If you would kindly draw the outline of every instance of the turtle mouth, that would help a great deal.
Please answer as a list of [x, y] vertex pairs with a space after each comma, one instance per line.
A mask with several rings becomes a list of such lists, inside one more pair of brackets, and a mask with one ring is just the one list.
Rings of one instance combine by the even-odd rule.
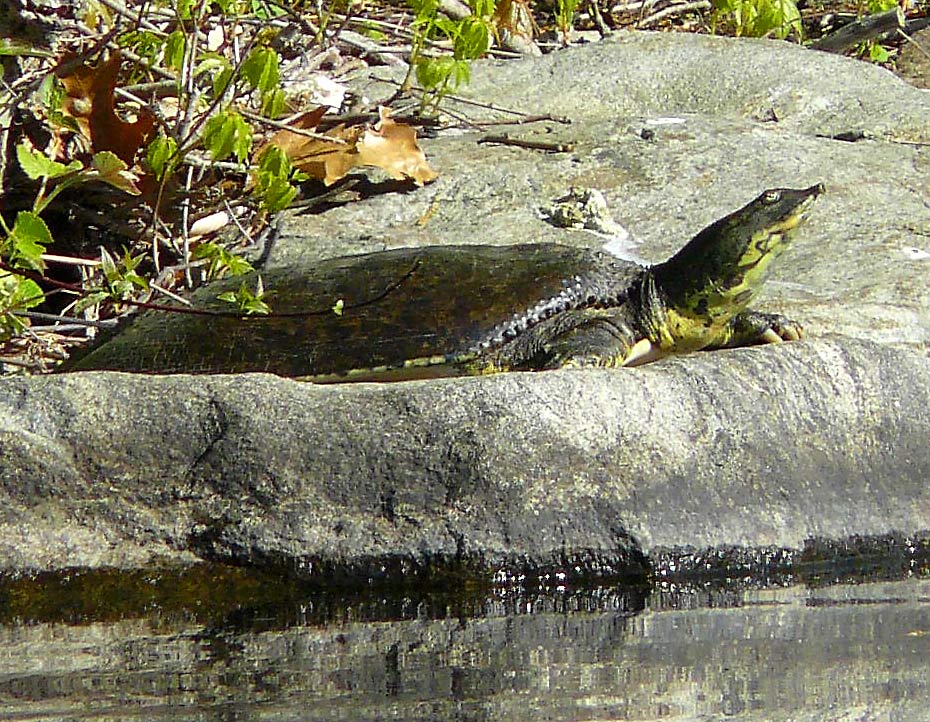
[[771, 231], [776, 233], [791, 231], [807, 218], [810, 209], [815, 199], [825, 191], [822, 182], [803, 190], [803, 197], [795, 208], [787, 215], [771, 227]]

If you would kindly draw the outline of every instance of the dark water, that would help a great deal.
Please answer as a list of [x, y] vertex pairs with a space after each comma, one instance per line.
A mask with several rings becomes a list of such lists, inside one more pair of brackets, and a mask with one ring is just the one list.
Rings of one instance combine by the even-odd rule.
[[[123, 588], [118, 595], [149, 608], [134, 612], [62, 599], [38, 611], [29, 589], [12, 584], [0, 590], [0, 720], [686, 720], [930, 720], [930, 579], [892, 582], [740, 591], [652, 593], [604, 589], [536, 596], [483, 593], [462, 600], [400, 597], [329, 600], [258, 585], [280, 600], [270, 604], [258, 593], [252, 606], [222, 604], [223, 588], [212, 589], [200, 603], [176, 605]], [[108, 588], [105, 581], [93, 580], [95, 590]]]

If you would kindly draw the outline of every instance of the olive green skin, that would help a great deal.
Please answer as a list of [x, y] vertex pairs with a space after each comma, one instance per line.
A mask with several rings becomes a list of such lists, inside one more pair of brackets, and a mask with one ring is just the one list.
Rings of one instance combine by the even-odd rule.
[[[647, 269], [601, 251], [548, 244], [413, 247], [326, 260], [310, 270], [288, 269], [261, 273], [273, 312], [271, 316], [235, 317], [217, 295], [239, 288], [244, 279], [230, 279], [201, 288], [191, 299], [195, 313], [146, 312], [117, 334], [63, 367], [67, 371], [99, 369], [155, 373], [219, 373], [266, 372], [318, 381], [390, 380], [577, 366], [623, 366], [652, 360], [672, 353], [797, 338], [801, 327], [782, 317], [748, 311], [746, 307], [760, 287], [769, 263], [786, 247], [788, 237], [822, 187], [799, 190], [779, 189], [767, 191], [743, 208], [703, 230], [673, 258]], [[243, 282], [255, 288], [254, 277]], [[341, 314], [332, 310], [341, 301]]]

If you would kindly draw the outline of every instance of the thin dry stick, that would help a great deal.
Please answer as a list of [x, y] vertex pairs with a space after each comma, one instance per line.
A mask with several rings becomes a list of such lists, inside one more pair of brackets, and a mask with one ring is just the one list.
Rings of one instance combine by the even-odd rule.
[[[60, 331], [62, 327], [57, 325], [59, 322], [74, 325], [80, 327], [86, 327], [103, 328], [109, 326], [115, 325], [116, 319], [105, 321], [85, 319], [75, 317], [32, 311], [13, 312], [15, 315], [34, 320], [48, 321], [56, 323], [56, 325], [48, 328], [53, 328]], [[35, 330], [40, 330], [40, 327], [31, 327]]]
[[225, 197], [223, 201], [227, 214], [242, 235], [248, 242], [251, 246], [256, 243], [246, 228], [245, 228], [237, 217], [232, 207]]
[[190, 193], [193, 183], [194, 166], [187, 166], [185, 177], [185, 196], [181, 204], [182, 259], [184, 259], [183, 268], [185, 276], [185, 282], [189, 289], [193, 286], [190, 263], [189, 228], [190, 200]]
[[289, 125], [285, 122], [276, 121], [240, 108], [239, 113], [245, 117], [268, 126], [291, 132], [295, 134], [338, 144], [346, 145], [347, 141], [320, 133], [304, 129], [295, 128]]
[[897, 33], [902, 37], [909, 43], [913, 45], [916, 49], [928, 59], [930, 59], [930, 52], [926, 49], [917, 41], [913, 37], [909, 35], [902, 29], [898, 28]]
[[[454, 101], [462, 104], [526, 118], [533, 118], [537, 120], [545, 119], [564, 124], [571, 124], [571, 119], [564, 116], [550, 115], [539, 116], [539, 115], [531, 116], [524, 112], [506, 108], [490, 103], [478, 101], [455, 95], [445, 95], [445, 100], [450, 101]], [[396, 81], [390, 79], [380, 78], [381, 82], [397, 86], [402, 85]], [[443, 108], [442, 111], [457, 119], [459, 117]], [[469, 126], [474, 124], [469, 122]]]
[[145, 19], [145, 13], [141, 10], [134, 12], [121, 3], [110, 0], [100, 0], [101, 4], [112, 10], [117, 14], [127, 19], [148, 31], [163, 35], [163, 31], [155, 25]]
[[859, 43], [902, 29], [906, 21], [903, 12], [898, 6], [891, 10], [866, 16], [848, 24], [837, 30], [811, 43], [810, 48], [828, 52], [840, 53]]
[[76, 257], [58, 255], [54, 254], [43, 253], [41, 257], [43, 261], [48, 261], [68, 265], [95, 267], [101, 265], [101, 261]]
[[192, 305], [190, 301], [175, 293], [150, 281], [149, 286], [153, 289], [173, 300], [187, 306], [191, 306]]
[[698, 10], [706, 10], [712, 7], [709, 0], [695, 0], [697, 1], [671, 6], [663, 9], [639, 21], [636, 25], [637, 28], [642, 28], [654, 25], [663, 19], [670, 16], [679, 15]]
[[[624, 3], [615, 5], [610, 8], [610, 14], [616, 14], [637, 10], [641, 10], [648, 4], [643, 0], [636, 0], [638, 1]], [[651, 6], [654, 2], [647, 3]]]
[[[192, 132], [193, 115], [196, 104], [197, 95], [195, 81], [195, 63], [198, 43], [195, 38], [190, 38], [186, 44], [185, 55], [181, 73], [181, 83], [184, 88], [187, 102], [183, 114], [180, 114], [175, 128], [174, 137], [179, 140], [179, 145], [184, 145]], [[230, 80], [230, 85], [234, 84]]]
[[478, 143], [486, 144], [495, 144], [512, 146], [535, 150], [540, 150], [553, 153], [558, 152], [569, 152], [573, 151], [575, 147], [573, 143], [567, 143], [549, 142], [528, 140], [516, 138], [512, 138], [507, 135], [487, 135], [478, 140]]

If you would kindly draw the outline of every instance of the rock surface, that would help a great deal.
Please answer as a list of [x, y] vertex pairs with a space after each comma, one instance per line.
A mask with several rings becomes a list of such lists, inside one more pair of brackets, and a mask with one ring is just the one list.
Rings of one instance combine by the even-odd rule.
[[2, 387], [4, 467], [0, 557], [15, 568], [141, 564], [151, 555], [190, 555], [249, 563], [282, 563], [309, 577], [420, 575], [549, 569], [597, 575], [630, 573], [647, 556], [673, 548], [768, 547], [801, 548], [809, 538], [833, 539], [930, 528], [930, 456], [925, 452], [930, 424], [930, 366], [920, 354], [844, 339], [700, 355], [631, 372], [571, 371], [406, 383], [317, 386], [271, 376], [147, 377], [110, 373], [81, 373], [41, 379], [7, 379]]
[[[316, 387], [270, 376], [152, 377], [97, 373], [0, 380], [0, 570], [58, 569], [74, 566], [133, 566], [208, 558], [281, 566], [324, 580], [562, 571], [572, 575], [641, 573], [645, 564], [688, 550], [800, 550], [813, 539], [841, 542], [855, 535], [917, 534], [930, 529], [930, 364], [928, 160], [930, 102], [925, 94], [876, 67], [779, 43], [643, 32], [529, 61], [477, 67], [469, 95], [528, 112], [570, 115], [571, 126], [550, 121], [509, 128], [511, 135], [572, 142], [574, 152], [550, 155], [474, 143], [479, 135], [442, 136], [423, 145], [442, 179], [411, 194], [387, 194], [290, 221], [276, 263], [308, 263], [322, 255], [428, 243], [544, 240], [610, 246], [652, 262], [666, 257], [704, 225], [743, 204], [765, 187], [826, 184], [827, 190], [755, 305], [804, 321], [811, 340], [772, 347], [693, 355], [632, 370], [520, 374], [399, 384]], [[537, 212], [573, 185], [598, 187], [639, 245], [550, 227]]]

